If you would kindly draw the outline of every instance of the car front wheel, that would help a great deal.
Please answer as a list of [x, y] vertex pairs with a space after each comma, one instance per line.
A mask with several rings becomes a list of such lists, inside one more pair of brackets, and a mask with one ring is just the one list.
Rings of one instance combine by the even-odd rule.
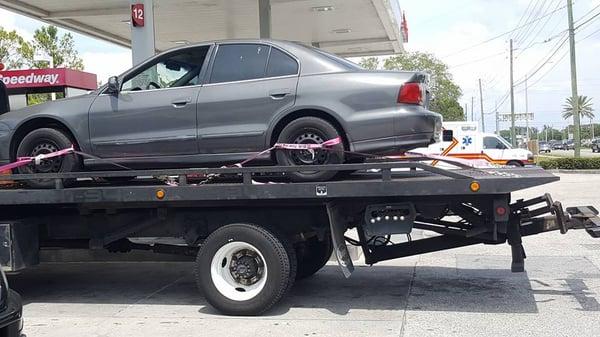
[[[308, 150], [296, 150], [278, 149], [276, 153], [277, 164], [283, 166], [306, 166], [307, 170], [292, 172], [288, 173], [289, 179], [296, 182], [309, 181], [324, 181], [332, 178], [338, 173], [335, 171], [312, 171], [307, 168], [312, 165], [340, 164], [344, 162], [344, 151], [343, 144], [338, 144], [327, 149], [310, 151]], [[278, 143], [306, 144], [320, 144], [324, 142], [341, 136], [337, 129], [327, 121], [316, 117], [302, 117], [291, 122], [284, 127], [277, 140]]]
[[[71, 147], [73, 144], [72, 140], [63, 132], [59, 130], [51, 128], [40, 128], [30, 132], [22, 139], [17, 148], [16, 157], [35, 157], [39, 155], [47, 154]], [[77, 154], [68, 154], [64, 156], [43, 160], [37, 165], [33, 163], [20, 167], [16, 169], [17, 173], [22, 174], [51, 173], [61, 173], [78, 171], [81, 165]], [[28, 180], [27, 185], [36, 188], [54, 188], [54, 179], [40, 179], [38, 180]], [[67, 185], [74, 180], [63, 180], [63, 184]]]

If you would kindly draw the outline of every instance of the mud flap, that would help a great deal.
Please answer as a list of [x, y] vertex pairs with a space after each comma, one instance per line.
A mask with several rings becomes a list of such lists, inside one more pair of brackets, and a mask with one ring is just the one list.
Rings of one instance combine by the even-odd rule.
[[346, 225], [344, 222], [344, 217], [339, 205], [333, 202], [330, 202], [326, 204], [329, 221], [335, 256], [342, 271], [345, 277], [349, 278], [354, 270], [354, 266], [346, 245], [344, 234], [346, 230]]

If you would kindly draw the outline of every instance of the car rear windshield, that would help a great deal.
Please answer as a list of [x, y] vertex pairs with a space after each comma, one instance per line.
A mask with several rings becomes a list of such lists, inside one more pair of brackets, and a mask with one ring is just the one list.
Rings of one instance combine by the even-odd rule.
[[305, 45], [301, 43], [295, 43], [302, 47], [313, 51], [348, 70], [364, 70], [359, 65], [348, 60], [331, 53], [322, 50], [314, 47]]

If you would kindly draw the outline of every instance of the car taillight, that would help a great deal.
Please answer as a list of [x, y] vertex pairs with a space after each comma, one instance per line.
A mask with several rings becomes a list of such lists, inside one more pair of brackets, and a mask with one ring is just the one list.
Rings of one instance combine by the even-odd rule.
[[397, 102], [407, 104], [417, 104], [422, 105], [423, 101], [422, 98], [422, 94], [421, 87], [419, 83], [405, 83], [400, 89], [398, 96]]

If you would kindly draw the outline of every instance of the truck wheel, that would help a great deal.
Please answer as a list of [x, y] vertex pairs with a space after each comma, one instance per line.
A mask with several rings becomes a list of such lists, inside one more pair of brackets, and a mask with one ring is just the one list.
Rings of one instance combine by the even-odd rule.
[[524, 166], [521, 162], [517, 161], [510, 161], [505, 165], [515, 167], [522, 167]]
[[[319, 144], [331, 139], [340, 137], [339, 131], [328, 122], [322, 119], [314, 117], [303, 117], [295, 120], [286, 125], [278, 137], [278, 143], [311, 144]], [[340, 164], [344, 162], [344, 152], [343, 143], [330, 148], [330, 150], [316, 150], [313, 152], [305, 150], [277, 150], [276, 154], [277, 164], [283, 166], [303, 166], [333, 164]], [[288, 172], [289, 179], [295, 182], [310, 181], [325, 181], [334, 177], [338, 173], [335, 171], [308, 171]]]
[[248, 224], [231, 224], [215, 230], [205, 241], [199, 250], [195, 265], [195, 274], [197, 286], [203, 293], [207, 301], [214, 307], [221, 312], [228, 315], [257, 315], [263, 313], [277, 303], [290, 288], [295, 276], [296, 258], [293, 252], [283, 236], [278, 236], [266, 229], [259, 226]]
[[[59, 130], [51, 128], [41, 128], [30, 132], [20, 142], [17, 149], [16, 157], [34, 157], [41, 154], [45, 154], [61, 150], [72, 146], [73, 142], [65, 133]], [[40, 165], [31, 164], [26, 166], [22, 166], [16, 169], [17, 173], [22, 174], [47, 173], [61, 173], [78, 171], [81, 167], [81, 163], [79, 157], [75, 154], [70, 154], [63, 156], [41, 161]], [[54, 179], [41, 179], [39, 180], [31, 180], [27, 181], [27, 185], [34, 188], [54, 188]], [[65, 186], [74, 182], [74, 179], [66, 179], [62, 181]]]
[[314, 238], [300, 245], [296, 250], [296, 254], [298, 262], [298, 267], [296, 276], [296, 280], [304, 279], [313, 275], [319, 271], [326, 264], [333, 252], [333, 245], [330, 236], [327, 236], [324, 241], [320, 241]]

